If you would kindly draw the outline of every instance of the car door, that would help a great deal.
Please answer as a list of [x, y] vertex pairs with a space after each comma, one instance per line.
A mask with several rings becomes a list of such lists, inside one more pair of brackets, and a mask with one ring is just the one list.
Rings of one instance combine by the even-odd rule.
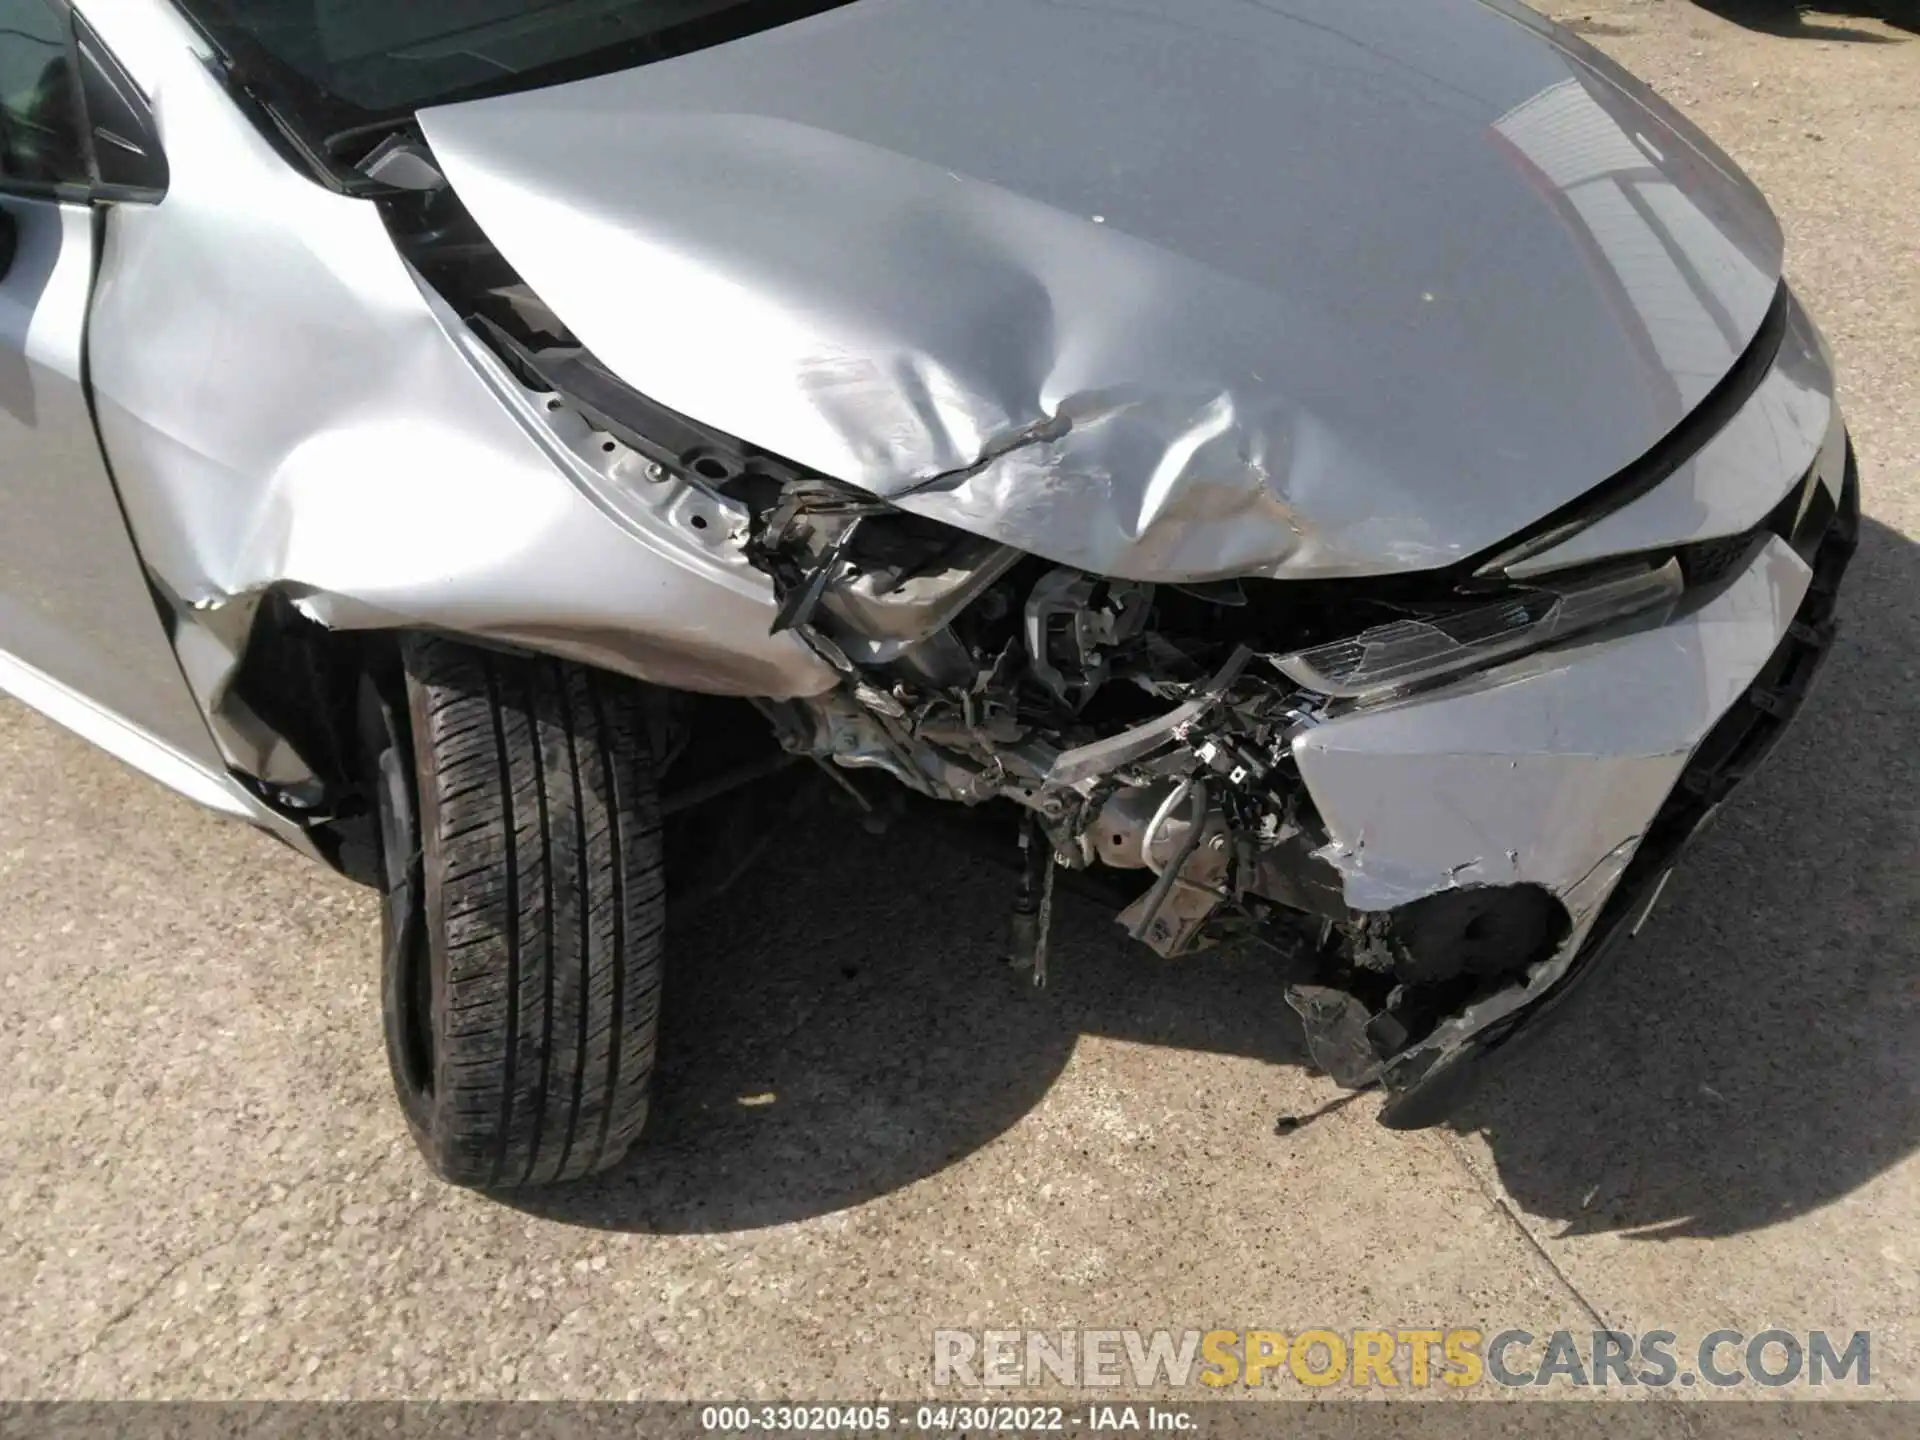
[[87, 321], [100, 238], [115, 205], [159, 203], [165, 192], [165, 163], [142, 97], [78, 16], [58, 0], [0, 0], [0, 686], [178, 788], [201, 792], [224, 769], [173, 651], [158, 603], [131, 539], [93, 423], [87, 377]]

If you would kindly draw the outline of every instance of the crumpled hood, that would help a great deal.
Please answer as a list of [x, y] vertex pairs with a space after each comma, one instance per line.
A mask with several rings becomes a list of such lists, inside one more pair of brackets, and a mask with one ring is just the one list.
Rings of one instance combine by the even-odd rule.
[[1781, 233], [1761, 197], [1700, 134], [1582, 44], [1518, 7], [1476, 0], [1090, 0], [863, 0], [703, 52], [578, 83], [422, 112], [422, 127], [450, 181], [493, 242], [590, 349], [631, 385], [674, 409], [916, 511], [1092, 571], [1140, 579], [1364, 574], [1444, 565], [1484, 549], [1611, 476], [1651, 448], [1731, 367], [1765, 318], [1781, 272]]

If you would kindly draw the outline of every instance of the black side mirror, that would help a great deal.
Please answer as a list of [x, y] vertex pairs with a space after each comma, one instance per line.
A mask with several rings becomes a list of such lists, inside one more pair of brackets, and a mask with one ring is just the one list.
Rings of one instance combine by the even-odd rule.
[[4, 281], [10, 273], [17, 255], [19, 236], [17, 222], [10, 211], [0, 208], [0, 281]]
[[169, 181], [169, 170], [148, 103], [132, 80], [82, 17], [72, 16], [80, 64], [81, 87], [101, 199], [155, 203], [165, 195]]

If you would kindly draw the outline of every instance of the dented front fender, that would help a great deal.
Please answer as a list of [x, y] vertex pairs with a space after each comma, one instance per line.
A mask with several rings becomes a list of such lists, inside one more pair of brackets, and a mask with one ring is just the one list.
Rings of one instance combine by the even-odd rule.
[[[837, 677], [792, 635], [772, 636], [772, 584], [743, 560], [728, 516], [692, 506], [685, 486], [612, 486], [578, 416], [548, 413], [408, 270], [372, 204], [326, 191], [298, 173], [234, 112], [233, 103], [185, 45], [141, 54], [173, 160], [172, 188], [163, 206], [118, 208], [109, 214], [89, 346], [99, 428], [142, 559], [174, 602], [185, 639], [224, 610], [270, 588], [289, 592], [309, 616], [337, 629], [424, 627], [548, 651], [679, 689], [760, 696], [816, 695]], [[203, 655], [234, 643], [220, 634], [197, 646]], [[220, 684], [217, 663], [202, 689]]]

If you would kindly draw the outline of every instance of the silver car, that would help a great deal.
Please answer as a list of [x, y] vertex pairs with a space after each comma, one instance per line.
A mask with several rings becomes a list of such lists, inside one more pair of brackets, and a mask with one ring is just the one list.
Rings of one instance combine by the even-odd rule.
[[[818, 762], [844, 803], [883, 813], [898, 793], [971, 810], [1009, 854], [1009, 959], [1044, 982], [1056, 879], [1105, 878], [1146, 964], [1242, 945], [1276, 952], [1316, 1063], [1346, 1086], [1381, 1085], [1388, 1125], [1432, 1124], [1489, 1057], [1559, 1004], [1646, 915], [1680, 849], [1791, 720], [1824, 656], [1858, 518], [1857, 482], [1824, 342], [1782, 279], [1782, 234], [1761, 196], [1704, 135], [1586, 45], [1510, 0], [0, 0], [1, 686], [155, 778], [382, 889], [387, 1047], [406, 1118], [434, 1169], [456, 1183], [505, 1187], [573, 1179], [617, 1162], [645, 1122], [662, 987], [667, 816], [787, 764]], [[672, 857], [692, 884], [723, 878], [738, 858], [719, 845]]]

